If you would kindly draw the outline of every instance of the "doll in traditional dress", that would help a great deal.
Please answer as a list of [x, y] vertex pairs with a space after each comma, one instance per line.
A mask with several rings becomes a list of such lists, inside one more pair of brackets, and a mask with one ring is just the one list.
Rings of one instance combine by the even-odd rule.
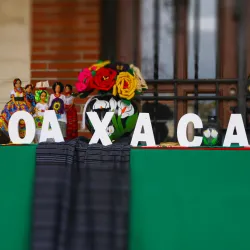
[[34, 119], [36, 126], [36, 132], [35, 141], [38, 142], [39, 142], [42, 126], [44, 115], [45, 111], [48, 110], [49, 106], [48, 105], [48, 99], [49, 95], [47, 91], [45, 90], [37, 90], [35, 94], [35, 99], [37, 103], [35, 109]]
[[[23, 111], [30, 112], [28, 105], [27, 106], [26, 94], [24, 90], [21, 86], [22, 82], [19, 78], [15, 78], [17, 79], [14, 79], [13, 84], [14, 89], [11, 91], [10, 96], [11, 100], [5, 105], [0, 117], [0, 129], [1, 129], [7, 132], [8, 130], [8, 123], [11, 117], [15, 112], [19, 111]], [[22, 138], [25, 134], [25, 126], [24, 121], [21, 120], [19, 124], [19, 133]]]
[[25, 86], [26, 98], [27, 104], [29, 108], [31, 114], [34, 114], [34, 109], [36, 105], [35, 97], [32, 92], [33, 92], [33, 85], [31, 84], [29, 84]]
[[62, 83], [60, 82], [55, 82], [52, 87], [54, 93], [52, 94], [51, 94], [49, 102], [49, 108], [50, 110], [54, 110], [57, 116], [58, 121], [60, 126], [63, 137], [66, 137], [66, 128], [67, 120], [64, 106], [65, 104], [65, 96], [62, 94], [64, 90], [64, 87]]
[[78, 125], [77, 112], [76, 108], [74, 104], [74, 97], [72, 94], [72, 85], [68, 84], [65, 87], [65, 108], [67, 120], [66, 135], [66, 140], [68, 140], [73, 139], [78, 137]]

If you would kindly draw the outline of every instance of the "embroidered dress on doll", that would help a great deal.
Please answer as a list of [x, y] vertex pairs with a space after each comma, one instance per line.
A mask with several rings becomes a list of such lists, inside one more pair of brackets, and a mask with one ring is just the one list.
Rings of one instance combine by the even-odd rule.
[[48, 106], [49, 107], [47, 103], [41, 104], [43, 103], [37, 103], [35, 109], [36, 109], [36, 113], [34, 115], [34, 119], [36, 127], [36, 134], [35, 138], [37, 142], [39, 141], [42, 127], [43, 120], [45, 111], [48, 110]]
[[65, 108], [67, 120], [66, 135], [66, 140], [68, 140], [73, 139], [78, 137], [78, 123], [77, 112], [76, 108], [74, 104], [74, 96], [72, 96], [72, 86], [70, 85], [66, 85], [65, 90]]
[[65, 97], [62, 93], [64, 89], [64, 87], [61, 82], [55, 82], [52, 88], [54, 92], [54, 94], [51, 94], [49, 102], [49, 108], [50, 110], [54, 110], [56, 113], [57, 117], [61, 130], [63, 137], [66, 137], [66, 128], [67, 120], [65, 111], [64, 107], [65, 101]]
[[41, 130], [43, 122], [44, 115], [45, 111], [49, 109], [48, 102], [49, 95], [48, 92], [44, 89], [46, 89], [46, 87], [42, 87], [38, 84], [41, 82], [37, 83], [36, 88], [41, 88], [35, 91], [35, 99], [37, 103], [35, 107], [35, 114], [33, 115], [36, 127], [36, 132], [35, 141], [38, 142], [39, 142], [40, 138]]
[[30, 106], [31, 113], [32, 112], [33, 112], [34, 109], [36, 105], [35, 98], [33, 94], [31, 93], [26, 93], [26, 97], [28, 106]]
[[35, 97], [32, 92], [33, 90], [33, 85], [31, 84], [29, 84], [25, 86], [26, 97], [26, 101], [29, 108], [31, 114], [34, 114], [34, 109], [36, 105]]
[[[21, 86], [21, 80], [19, 79], [15, 79], [13, 83], [14, 86], [14, 90], [12, 90], [10, 96], [11, 100], [4, 106], [4, 108], [1, 113], [0, 118], [0, 129], [5, 131], [8, 132], [8, 123], [11, 117], [15, 112], [19, 111], [23, 111], [30, 112], [30, 110], [27, 104], [27, 102], [25, 92]], [[24, 137], [25, 135], [25, 124], [23, 120], [21, 120], [19, 124], [19, 131], [20, 137]]]

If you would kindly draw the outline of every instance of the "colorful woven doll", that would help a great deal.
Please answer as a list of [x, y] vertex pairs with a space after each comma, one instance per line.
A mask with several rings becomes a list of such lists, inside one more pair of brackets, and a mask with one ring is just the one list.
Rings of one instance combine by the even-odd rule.
[[[14, 89], [11, 91], [10, 96], [11, 100], [5, 105], [0, 116], [0, 129], [6, 131], [7, 133], [8, 129], [8, 123], [11, 117], [15, 112], [19, 111], [23, 111], [30, 112], [30, 110], [27, 104], [26, 95], [25, 91], [24, 90], [21, 86], [22, 82], [19, 78], [15, 78], [17, 79], [14, 79], [13, 84]], [[23, 120], [21, 120], [19, 126], [19, 131], [20, 137], [24, 137], [25, 135], [25, 125]]]
[[66, 128], [67, 120], [64, 106], [65, 104], [65, 96], [62, 94], [64, 90], [64, 87], [62, 83], [60, 82], [55, 82], [52, 87], [54, 94], [51, 94], [49, 102], [49, 108], [50, 110], [54, 110], [56, 113], [57, 117], [61, 130], [63, 137], [66, 137]]
[[78, 137], [78, 123], [77, 112], [76, 108], [74, 104], [74, 97], [72, 94], [72, 86], [69, 84], [68, 83], [65, 87], [65, 108], [67, 120], [66, 135], [66, 140], [68, 140], [73, 139]]
[[39, 89], [41, 90], [36, 90], [35, 95], [35, 99], [37, 103], [35, 107], [34, 122], [35, 120], [36, 128], [36, 132], [35, 141], [38, 142], [39, 142], [41, 131], [43, 120], [44, 115], [45, 111], [49, 109], [48, 102], [49, 95], [47, 91], [43, 89]]
[[35, 97], [32, 92], [33, 92], [33, 85], [31, 84], [29, 84], [25, 86], [26, 97], [26, 101], [29, 108], [31, 114], [35, 113], [34, 112], [34, 109], [36, 105]]

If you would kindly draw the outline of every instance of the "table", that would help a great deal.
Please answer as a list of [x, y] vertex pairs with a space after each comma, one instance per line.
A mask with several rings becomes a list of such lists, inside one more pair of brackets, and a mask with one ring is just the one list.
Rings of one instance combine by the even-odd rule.
[[[130, 235], [130, 250], [223, 250], [250, 250], [250, 167], [247, 162], [250, 157], [250, 151], [237, 149], [225, 150], [203, 150], [195, 149], [189, 150], [167, 149], [131, 149], [131, 183], [132, 187], [131, 202]], [[0, 197], [1, 201], [0, 212], [0, 249], [7, 250], [29, 250], [32, 192], [34, 176], [36, 145], [27, 146], [0, 146], [0, 155], [1, 159], [0, 170]]]

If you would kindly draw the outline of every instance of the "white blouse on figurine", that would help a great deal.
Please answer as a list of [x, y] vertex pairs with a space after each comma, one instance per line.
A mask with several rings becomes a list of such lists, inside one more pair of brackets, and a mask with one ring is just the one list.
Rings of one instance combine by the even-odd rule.
[[49, 107], [47, 103], [43, 104], [41, 103], [37, 103], [35, 108], [37, 109], [37, 113], [33, 115], [35, 116], [34, 117], [38, 116], [42, 116], [42, 117], [44, 116], [44, 112], [47, 110], [48, 110]]
[[17, 97], [24, 97], [24, 93], [23, 92], [19, 92], [14, 90], [12, 90], [10, 94], [11, 97], [14, 97], [12, 96]]
[[70, 95], [71, 96], [65, 96], [65, 105], [72, 105], [74, 101], [74, 97]]
[[[67, 120], [65, 112], [62, 114], [61, 115], [59, 119], [58, 117], [58, 121], [64, 122], [67, 123]], [[57, 98], [54, 94], [51, 94], [49, 102], [49, 108], [51, 105], [53, 100]], [[65, 104], [66, 99], [64, 95], [60, 95], [60, 97], [59, 97], [64, 103]]]

